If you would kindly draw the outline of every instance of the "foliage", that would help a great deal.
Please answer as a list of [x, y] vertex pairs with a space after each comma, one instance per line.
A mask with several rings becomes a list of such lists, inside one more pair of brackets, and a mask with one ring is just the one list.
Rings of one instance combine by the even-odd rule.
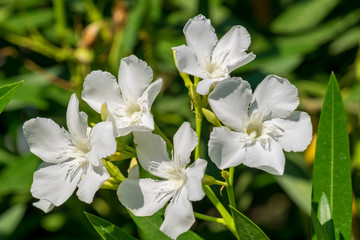
[[[100, 239], [82, 212], [90, 212], [119, 226], [126, 234], [147, 240], [146, 230], [137, 226], [138, 219], [129, 216], [116, 197], [107, 190], [100, 190], [92, 205], [84, 204], [73, 197], [59, 209], [46, 215], [31, 205], [34, 201], [29, 191], [33, 173], [39, 164], [39, 159], [29, 153], [21, 129], [25, 121], [36, 116], [50, 117], [60, 125], [65, 125], [65, 108], [72, 92], [80, 94], [84, 78], [92, 70], [100, 69], [109, 71], [116, 76], [120, 59], [133, 53], [153, 67], [155, 78], [162, 77], [165, 83], [160, 97], [154, 102], [153, 113], [159, 127], [166, 130], [167, 137], [171, 139], [177, 129], [183, 121], [194, 121], [188, 96], [174, 64], [171, 47], [184, 44], [182, 29], [188, 19], [200, 13], [212, 19], [212, 23], [221, 37], [231, 26], [240, 24], [246, 27], [252, 37], [251, 51], [257, 55], [257, 60], [233, 72], [249, 82], [254, 90], [260, 79], [272, 72], [290, 80], [299, 90], [300, 108], [311, 115], [315, 138], [318, 132], [318, 140], [326, 145], [331, 138], [337, 143], [331, 146], [344, 151], [340, 157], [351, 163], [352, 190], [349, 180], [350, 174], [349, 166], [336, 162], [339, 158], [330, 158], [331, 165], [324, 161], [329, 152], [319, 147], [315, 155], [315, 141], [304, 154], [292, 153], [286, 155], [287, 161], [284, 176], [274, 177], [256, 170], [242, 167], [236, 167], [234, 186], [237, 208], [261, 228], [270, 239], [299, 239], [310, 238], [310, 223], [312, 218], [316, 235], [324, 234], [319, 207], [323, 191], [329, 201], [335, 232], [339, 229], [345, 239], [349, 239], [350, 222], [353, 215], [353, 238], [360, 239], [358, 211], [360, 200], [360, 127], [359, 123], [360, 99], [359, 2], [350, 0], [340, 1], [333, 0], [303, 1], [288, 0], [268, 1], [201, 0], [197, 1], [171, 0], [97, 1], [34, 0], [12, 1], [0, 0], [0, 85], [11, 85], [10, 94], [18, 90], [0, 116], [1, 141], [0, 146], [0, 239]], [[197, 220], [191, 232], [184, 234], [178, 238], [230, 239], [231, 235], [222, 224]], [[330, 104], [326, 99], [324, 105], [326, 109], [334, 109], [333, 116], [341, 123], [331, 122], [326, 115], [319, 120], [323, 98], [331, 99], [329, 93], [325, 91], [331, 70], [336, 73], [338, 82], [332, 74], [329, 87], [335, 93]], [[216, 216], [216, 210], [209, 201], [203, 200], [193, 206], [200, 212]], [[204, 121], [201, 143], [200, 156], [205, 158], [210, 126]], [[96, 122], [100, 117], [81, 101], [80, 108], [86, 110], [90, 121]], [[226, 190], [214, 187], [214, 194], [225, 203]], [[216, 166], [209, 164], [207, 174], [222, 178]], [[130, 160], [126, 159], [117, 163], [122, 172], [126, 172]], [[314, 158], [316, 157], [313, 177], [314, 189], [311, 206], [311, 178]], [[109, 224], [97, 217], [89, 217], [99, 226]], [[330, 123], [334, 124], [334, 131], [322, 130]], [[345, 112], [340, 111], [340, 96], [343, 100]], [[325, 182], [332, 179], [339, 182], [333, 185]], [[351, 216], [351, 196], [355, 201]], [[322, 114], [330, 114], [331, 110], [321, 110]], [[339, 199], [346, 195], [346, 204]], [[349, 147], [345, 143], [349, 135]]]

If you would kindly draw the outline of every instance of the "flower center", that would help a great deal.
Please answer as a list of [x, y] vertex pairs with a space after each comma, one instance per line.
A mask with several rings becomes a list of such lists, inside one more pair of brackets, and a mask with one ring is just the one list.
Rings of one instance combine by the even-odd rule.
[[210, 60], [207, 60], [204, 65], [204, 72], [206, 76], [210, 79], [225, 78], [229, 75], [227, 67], [224, 60], [227, 54], [225, 53], [223, 53]]
[[126, 103], [127, 104], [121, 106], [114, 111], [114, 114], [120, 119], [119, 124], [126, 124], [124, 125], [132, 124], [136, 123], [141, 117], [144, 110], [144, 109], [139, 103], [132, 101], [130, 101]]
[[246, 131], [248, 135], [251, 139], [255, 139], [261, 136], [263, 132], [263, 126], [262, 122], [258, 121], [253, 121], [255, 122], [250, 122], [247, 126]]
[[130, 102], [126, 109], [125, 108], [125, 112], [127, 116], [130, 120], [131, 121], [137, 121], [139, 118], [139, 113], [141, 110], [141, 109], [140, 105], [134, 102]]
[[172, 162], [164, 162], [160, 163], [158, 162], [152, 161], [149, 163], [149, 167], [150, 173], [151, 173], [155, 175], [160, 176], [165, 179], [172, 180], [173, 180], [175, 185], [175, 183], [179, 187], [185, 183], [187, 179], [185, 169], [178, 166]]

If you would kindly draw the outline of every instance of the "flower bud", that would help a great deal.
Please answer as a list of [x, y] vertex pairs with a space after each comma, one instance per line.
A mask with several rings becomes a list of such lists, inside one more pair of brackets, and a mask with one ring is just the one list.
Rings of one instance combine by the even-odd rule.
[[101, 106], [101, 117], [102, 121], [105, 121], [107, 118], [108, 113], [107, 112], [107, 108], [104, 102]]
[[215, 184], [216, 181], [214, 177], [210, 176], [205, 174], [202, 180], [202, 184], [205, 185], [211, 185]]
[[203, 108], [202, 109], [203, 115], [204, 115], [208, 122], [209, 122], [216, 127], [221, 127], [222, 125], [219, 120], [213, 112], [207, 109]]
[[230, 176], [229, 172], [225, 170], [222, 170], [221, 173], [221, 175], [225, 180], [229, 178]]

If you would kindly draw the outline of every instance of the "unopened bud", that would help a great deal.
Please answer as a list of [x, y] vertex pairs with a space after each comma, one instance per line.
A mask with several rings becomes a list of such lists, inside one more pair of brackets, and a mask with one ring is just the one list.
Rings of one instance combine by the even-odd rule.
[[91, 25], [86, 26], [82, 32], [82, 35], [80, 45], [81, 46], [89, 49], [95, 41], [95, 40], [97, 37], [100, 29], [100, 25], [96, 22], [94, 23], [89, 24]]
[[94, 58], [94, 54], [93, 50], [81, 47], [79, 48], [78, 48], [74, 51], [74, 55], [75, 59], [82, 63], [87, 64], [91, 63], [92, 62]]
[[104, 159], [102, 161], [106, 169], [109, 173], [109, 174], [120, 182], [121, 182], [125, 180], [125, 178], [118, 168], [117, 166], [116, 166], [111, 162]]
[[202, 180], [202, 184], [205, 185], [212, 185], [216, 183], [216, 179], [213, 177], [205, 174]]
[[230, 176], [229, 172], [225, 170], [223, 170], [221, 171], [221, 175], [224, 179], [228, 179]]
[[106, 121], [108, 113], [107, 110], [106, 104], [104, 102], [101, 106], [101, 117], [102, 121]]
[[207, 109], [203, 108], [202, 109], [203, 115], [204, 115], [208, 122], [209, 122], [216, 127], [221, 127], [222, 125], [219, 120], [213, 112]]

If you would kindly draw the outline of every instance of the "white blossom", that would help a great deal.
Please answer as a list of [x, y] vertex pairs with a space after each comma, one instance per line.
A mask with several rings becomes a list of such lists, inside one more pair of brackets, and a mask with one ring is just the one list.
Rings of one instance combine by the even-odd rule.
[[23, 127], [24, 134], [28, 142], [31, 152], [39, 157], [44, 161], [39, 168], [34, 174], [34, 179], [31, 188], [32, 195], [40, 201], [33, 204], [46, 212], [50, 211], [54, 206], [58, 206], [64, 203], [78, 187], [77, 194], [79, 199], [87, 203], [91, 203], [96, 192], [101, 186], [110, 176], [102, 163], [101, 159], [115, 152], [116, 148], [115, 138], [113, 134], [113, 128], [111, 122], [102, 122], [97, 124], [92, 128], [88, 127], [87, 120], [87, 115], [83, 112], [79, 112], [79, 101], [74, 93], [70, 99], [67, 111], [67, 123], [69, 131], [59, 127], [55, 122], [50, 119], [42, 118], [37, 118], [26, 121]]
[[152, 215], [159, 210], [170, 200], [170, 202], [165, 211], [165, 218], [160, 229], [171, 238], [176, 239], [178, 235], [186, 231], [191, 227], [195, 220], [192, 205], [190, 201], [200, 201], [204, 196], [204, 192], [202, 186], [202, 181], [207, 163], [205, 160], [199, 158], [186, 169], [186, 165], [190, 162], [190, 155], [197, 144], [197, 138], [196, 134], [191, 128], [189, 123], [184, 123], [179, 129], [174, 137], [174, 148], [171, 161], [166, 150], [166, 143], [160, 136], [150, 133], [145, 133], [138, 132], [134, 133], [134, 138], [139, 162], [144, 169], [163, 180], [145, 179], [127, 179], [120, 184], [117, 192], [120, 202], [130, 210], [135, 216], [148, 216]]
[[247, 166], [260, 169], [276, 175], [282, 175], [284, 171], [285, 159], [283, 151], [304, 151], [312, 139], [312, 127], [310, 118], [307, 113], [299, 111], [295, 111], [299, 103], [297, 88], [291, 84], [288, 80], [274, 75], [269, 75], [259, 84], [253, 94], [249, 84], [240, 78], [232, 78], [219, 83], [214, 90], [209, 96], [209, 103], [216, 116], [227, 126], [214, 128], [211, 134], [209, 144], [209, 155], [212, 161], [221, 169], [236, 166], [242, 163]]
[[189, 74], [204, 79], [197, 84], [197, 93], [204, 95], [208, 94], [211, 85], [224, 79], [228, 78], [230, 73], [234, 70], [252, 61], [256, 56], [252, 53], [246, 53], [251, 41], [249, 33], [247, 31], [244, 27], [238, 25], [233, 27], [218, 41], [214, 28], [212, 27], [209, 19], [206, 19], [203, 15], [199, 15], [188, 21], [183, 30], [187, 44], [172, 48], [176, 51], [176, 58], [179, 70]]
[[85, 78], [84, 87], [82, 94], [82, 99], [88, 103], [96, 112], [101, 113], [101, 107], [104, 103], [107, 108], [107, 120], [112, 122], [114, 126], [116, 136], [123, 136], [133, 131], [150, 131], [154, 130], [154, 124], [153, 117], [150, 111], [153, 102], [161, 89], [162, 79], [159, 79], [152, 83], [153, 73], [150, 67], [144, 61], [139, 60], [136, 56], [132, 55], [121, 60], [118, 76], [118, 83], [114, 76], [107, 72], [99, 71], [93, 71]]

